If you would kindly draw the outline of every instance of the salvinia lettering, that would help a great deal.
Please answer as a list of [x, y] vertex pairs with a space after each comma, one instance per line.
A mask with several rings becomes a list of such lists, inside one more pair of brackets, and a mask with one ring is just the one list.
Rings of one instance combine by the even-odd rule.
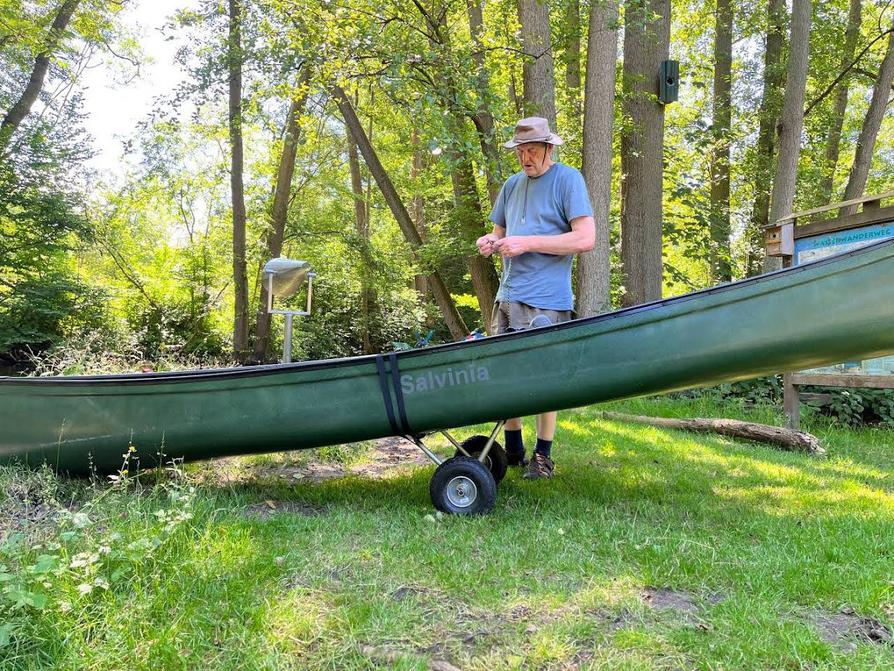
[[448, 368], [443, 372], [435, 372], [431, 371], [420, 375], [405, 374], [400, 376], [401, 390], [407, 394], [417, 392], [433, 391], [453, 386], [471, 384], [490, 380], [488, 367], [470, 364], [464, 368], [456, 369]]

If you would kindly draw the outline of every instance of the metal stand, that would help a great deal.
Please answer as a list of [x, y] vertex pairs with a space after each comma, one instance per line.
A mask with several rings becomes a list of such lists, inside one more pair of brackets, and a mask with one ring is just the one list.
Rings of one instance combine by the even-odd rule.
[[267, 292], [268, 300], [267, 311], [271, 314], [282, 314], [285, 318], [285, 328], [283, 346], [283, 352], [281, 363], [290, 363], [292, 360], [292, 343], [294, 316], [309, 316], [311, 312], [313, 289], [313, 279], [317, 274], [310, 271], [307, 275], [308, 286], [307, 303], [306, 310], [302, 311], [276, 310], [273, 309], [273, 276], [269, 274]]

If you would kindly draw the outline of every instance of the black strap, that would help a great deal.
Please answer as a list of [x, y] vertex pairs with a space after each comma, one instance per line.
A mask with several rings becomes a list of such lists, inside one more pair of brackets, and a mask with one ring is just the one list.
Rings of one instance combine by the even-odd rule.
[[392, 353], [388, 356], [391, 367], [392, 378], [395, 389], [395, 394], [401, 423], [402, 433], [406, 435], [414, 435], [407, 418], [405, 403], [400, 380], [398, 362], [396, 353]]
[[382, 354], [376, 355], [376, 363], [379, 382], [383, 397], [388, 420], [394, 435], [400, 435], [402, 432], [397, 423], [393, 409], [387, 374], [385, 369], [384, 358]]

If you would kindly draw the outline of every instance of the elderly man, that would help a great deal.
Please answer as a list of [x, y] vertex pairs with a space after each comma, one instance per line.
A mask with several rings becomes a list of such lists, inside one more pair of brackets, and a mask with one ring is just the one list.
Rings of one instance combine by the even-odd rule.
[[[571, 283], [573, 255], [592, 249], [595, 242], [595, 227], [585, 181], [578, 170], [552, 160], [553, 147], [564, 143], [559, 136], [551, 132], [546, 118], [533, 117], [519, 120], [512, 139], [503, 146], [514, 149], [522, 170], [509, 178], [502, 188], [489, 218], [494, 224], [493, 232], [478, 238], [477, 245], [481, 255], [501, 254], [503, 261], [503, 270], [491, 332], [496, 334], [559, 323], [571, 320], [574, 300]], [[551, 451], [557, 420], [556, 411], [536, 416], [537, 441], [530, 462], [525, 459], [520, 417], [508, 420], [505, 427], [505, 443], [510, 465], [528, 466], [523, 477], [530, 479], [551, 477], [554, 469]]]

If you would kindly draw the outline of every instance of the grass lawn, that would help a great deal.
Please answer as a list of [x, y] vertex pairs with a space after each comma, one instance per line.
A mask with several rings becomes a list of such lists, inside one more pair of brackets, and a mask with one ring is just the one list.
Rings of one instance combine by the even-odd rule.
[[[376, 455], [369, 448], [239, 460], [240, 477], [222, 477], [210, 466], [187, 467], [185, 477], [139, 486], [96, 486], [10, 469], [0, 470], [0, 581], [0, 669], [672, 669], [894, 669], [894, 480], [894, 431], [844, 430], [818, 420], [804, 427], [821, 437], [830, 455], [822, 459], [729, 440], [602, 420], [599, 410], [670, 416], [722, 416], [779, 423], [772, 411], [703, 400], [644, 399], [563, 412], [555, 449], [557, 472], [551, 481], [527, 482], [513, 469], [500, 487], [496, 509], [489, 517], [467, 518], [435, 516], [427, 489], [433, 466], [398, 468], [369, 477], [321, 479], [276, 477], [276, 471], [314, 459], [358, 465]], [[533, 444], [532, 424], [526, 425], [526, 444]]]

